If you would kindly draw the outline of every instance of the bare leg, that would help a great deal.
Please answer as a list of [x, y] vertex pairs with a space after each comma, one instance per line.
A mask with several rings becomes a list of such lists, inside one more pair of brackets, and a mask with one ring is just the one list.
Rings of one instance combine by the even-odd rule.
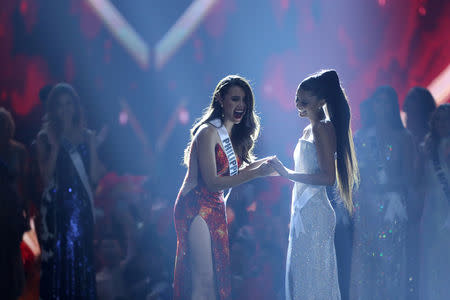
[[204, 219], [200, 216], [196, 216], [191, 225], [188, 235], [190, 253], [192, 276], [192, 300], [216, 300], [216, 289], [214, 280], [214, 276], [212, 258], [211, 239], [209, 229]]

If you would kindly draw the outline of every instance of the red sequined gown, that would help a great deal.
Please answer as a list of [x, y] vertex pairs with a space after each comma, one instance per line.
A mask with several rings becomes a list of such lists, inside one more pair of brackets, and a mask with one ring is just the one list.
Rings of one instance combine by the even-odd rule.
[[[177, 235], [177, 248], [174, 275], [174, 300], [191, 299], [191, 275], [189, 255], [188, 234], [191, 223], [197, 215], [201, 216], [205, 221], [208, 226], [210, 232], [214, 275], [216, 286], [218, 300], [226, 300], [231, 299], [231, 279], [230, 264], [229, 243], [223, 191], [215, 192], [208, 191], [198, 170], [197, 185], [192, 189], [183, 195], [181, 189], [178, 195], [174, 209], [174, 215], [175, 227]], [[220, 176], [229, 176], [229, 172], [228, 161], [225, 153], [220, 145], [216, 144], [215, 149], [217, 173]], [[240, 167], [241, 162], [238, 158], [238, 164]]]

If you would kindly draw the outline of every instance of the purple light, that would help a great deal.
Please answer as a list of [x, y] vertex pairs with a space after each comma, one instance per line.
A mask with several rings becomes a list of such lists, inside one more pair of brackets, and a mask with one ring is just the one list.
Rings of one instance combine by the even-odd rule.
[[189, 121], [190, 115], [189, 117], [189, 112], [184, 108], [180, 108], [178, 115], [178, 118], [181, 124], [186, 125]]
[[126, 125], [128, 122], [128, 116], [127, 112], [123, 111], [121, 113], [120, 111], [119, 118], [119, 123], [122, 125]]

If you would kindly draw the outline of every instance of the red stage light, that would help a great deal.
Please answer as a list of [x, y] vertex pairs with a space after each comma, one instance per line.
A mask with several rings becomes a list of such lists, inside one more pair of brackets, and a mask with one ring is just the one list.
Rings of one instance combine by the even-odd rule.
[[425, 8], [422, 6], [418, 9], [419, 14], [423, 16], [425, 16], [427, 12]]

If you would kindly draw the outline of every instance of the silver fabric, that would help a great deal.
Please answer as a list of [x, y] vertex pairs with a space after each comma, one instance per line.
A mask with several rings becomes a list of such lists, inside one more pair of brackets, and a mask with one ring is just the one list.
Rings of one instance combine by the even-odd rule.
[[[317, 186], [300, 183], [295, 183], [293, 190], [289, 241], [286, 270], [286, 300], [332, 300], [341, 299], [338, 281], [336, 258], [334, 242], [334, 236], [336, 221], [335, 213], [330, 203], [324, 186]], [[300, 139], [294, 152], [295, 171], [310, 174], [318, 171], [318, 164], [315, 144], [304, 139]]]

